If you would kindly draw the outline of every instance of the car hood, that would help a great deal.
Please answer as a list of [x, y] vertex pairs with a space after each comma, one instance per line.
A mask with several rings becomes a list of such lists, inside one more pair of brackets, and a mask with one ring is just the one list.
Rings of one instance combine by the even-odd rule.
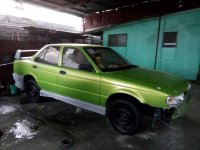
[[163, 92], [169, 95], [174, 96], [178, 95], [182, 93], [186, 90], [188, 85], [188, 81], [178, 76], [158, 71], [145, 69], [139, 67], [135, 68], [124, 70], [108, 72], [105, 72], [102, 76], [101, 82], [111, 82], [115, 84], [132, 88], [142, 89], [143, 90], [159, 92]]

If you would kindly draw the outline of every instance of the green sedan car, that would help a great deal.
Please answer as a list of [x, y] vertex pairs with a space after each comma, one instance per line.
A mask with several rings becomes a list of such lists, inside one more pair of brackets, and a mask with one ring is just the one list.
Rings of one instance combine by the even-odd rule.
[[175, 118], [182, 115], [185, 111], [190, 99], [189, 91], [191, 87], [187, 80], [177, 76], [153, 70], [144, 69], [135, 65], [131, 64], [121, 56], [110, 48], [101, 46], [85, 44], [51, 44], [45, 46], [31, 57], [22, 57], [22, 54], [27, 52], [30, 53], [36, 50], [18, 50], [15, 55], [14, 70], [13, 76], [17, 87], [25, 91], [30, 101], [34, 102], [38, 102], [41, 97], [50, 97], [73, 105], [85, 109], [107, 116], [112, 126], [118, 131], [124, 134], [134, 134], [141, 127], [144, 115], [160, 116], [160, 118], [165, 119]]

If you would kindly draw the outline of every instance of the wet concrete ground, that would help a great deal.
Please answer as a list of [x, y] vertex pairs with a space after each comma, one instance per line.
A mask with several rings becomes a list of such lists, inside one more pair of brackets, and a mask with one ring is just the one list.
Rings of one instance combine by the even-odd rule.
[[143, 128], [136, 135], [130, 136], [123, 135], [117, 132], [113, 129], [109, 125], [105, 118], [105, 117], [91, 112], [81, 111], [76, 112], [76, 108], [62, 102], [50, 99], [46, 99], [39, 103], [27, 103], [26, 95], [22, 93], [17, 96], [0, 96], [0, 150], [60, 150], [64, 149], [61, 141], [72, 139], [74, 144], [68, 149], [73, 150], [121, 150], [119, 149], [128, 150], [153, 150], [157, 149], [168, 150], [186, 150], [190, 149], [195, 150], [200, 150], [200, 143], [199, 145], [200, 138], [200, 86], [193, 84], [192, 91], [192, 103], [188, 112], [186, 115], [170, 123], [156, 122], [154, 128], [151, 128], [152, 120], [148, 118], [144, 123]]

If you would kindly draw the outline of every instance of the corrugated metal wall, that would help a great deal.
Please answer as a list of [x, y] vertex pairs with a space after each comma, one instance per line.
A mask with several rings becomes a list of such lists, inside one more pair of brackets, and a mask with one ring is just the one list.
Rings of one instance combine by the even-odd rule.
[[2, 66], [2, 64], [5, 64], [13, 62], [14, 58], [14, 57], [16, 50], [21, 49], [40, 49], [43, 45], [44, 47], [44, 43], [36, 43], [24, 41], [16, 41], [0, 40], [0, 73], [0, 81], [5, 85], [9, 82], [11, 81], [12, 77], [12, 64], [10, 64]]
[[126, 5], [122, 7], [115, 8], [97, 12], [92, 13], [85, 16], [84, 15], [84, 20], [83, 24], [85, 33], [86, 32], [94, 31], [100, 29], [101, 29], [107, 26], [111, 26], [124, 23], [127, 23], [131, 21], [142, 20], [140, 19], [155, 17], [155, 16], [159, 16], [160, 14], [165, 15], [171, 13], [178, 12], [191, 9], [198, 8], [199, 8], [200, 4], [200, 0], [149, 0], [143, 1], [145, 0], [140, 0], [138, 1], [133, 1], [128, 4], [132, 4], [130, 5]]
[[[103, 35], [103, 45], [108, 47], [108, 34], [116, 34], [127, 33], [127, 47], [111, 47], [115, 50], [127, 58], [132, 63], [140, 66], [148, 68], [153, 69], [155, 65], [156, 51], [157, 50], [157, 54], [156, 69], [176, 74], [184, 77], [185, 78], [195, 80], [198, 73], [200, 62], [200, 8], [188, 11], [176, 13], [169, 15], [161, 16], [160, 29], [158, 32], [159, 24], [159, 17], [155, 18], [147, 19], [140, 21], [133, 22], [131, 23], [105, 29]], [[163, 48], [162, 44], [163, 40], [163, 32], [177, 32], [177, 44], [176, 48]], [[157, 37], [159, 31], [159, 39]], [[157, 45], [157, 39], [158, 40], [158, 48]]]

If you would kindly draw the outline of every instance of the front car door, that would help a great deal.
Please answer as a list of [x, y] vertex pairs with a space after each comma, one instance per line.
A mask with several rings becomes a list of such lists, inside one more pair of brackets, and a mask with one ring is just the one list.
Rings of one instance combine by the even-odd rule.
[[81, 50], [77, 48], [71, 47], [63, 47], [62, 60], [60, 70], [58, 76], [58, 90], [59, 94], [76, 99], [95, 104], [99, 104], [99, 98], [100, 78], [100, 73], [96, 73], [96, 72], [90, 64], [89, 62]]

